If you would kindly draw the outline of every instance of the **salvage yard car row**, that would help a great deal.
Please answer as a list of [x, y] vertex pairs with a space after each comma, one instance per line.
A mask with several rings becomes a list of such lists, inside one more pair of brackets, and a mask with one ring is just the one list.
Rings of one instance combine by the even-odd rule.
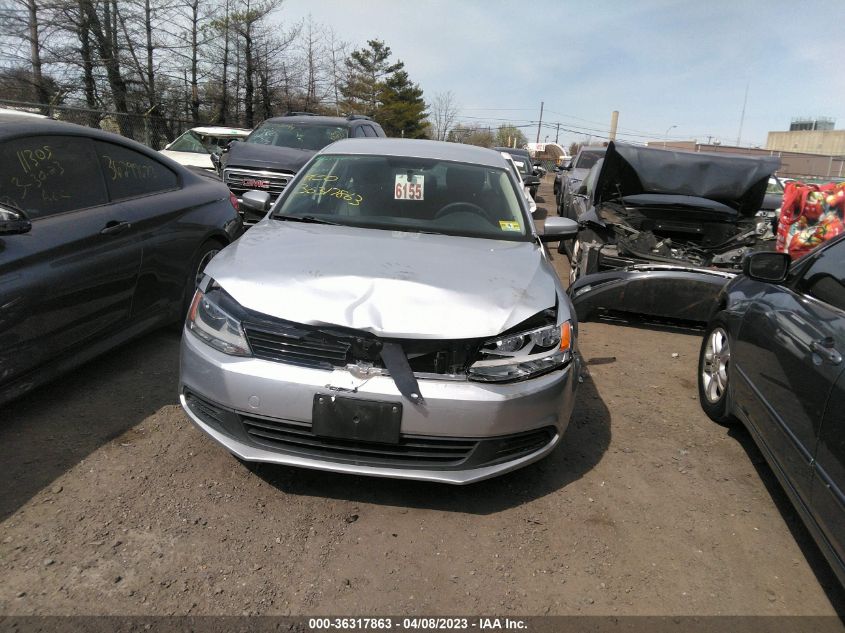
[[[547, 456], [564, 438], [581, 373], [577, 321], [611, 312], [709, 323], [698, 365], [701, 406], [710, 417], [724, 423], [739, 419], [749, 427], [837, 573], [842, 574], [843, 468], [841, 442], [845, 337], [845, 241], [840, 237], [790, 266], [789, 256], [771, 252], [765, 219], [758, 216], [777, 160], [684, 153], [610, 143], [582, 179], [558, 186], [568, 210], [534, 225], [531, 160], [506, 147], [495, 151], [450, 143], [385, 138], [375, 122], [363, 117], [316, 117], [301, 114], [269, 120], [212, 158], [227, 184], [199, 176], [156, 152], [106, 133], [49, 121], [0, 120], [0, 158], [9, 166], [0, 183], [0, 321], [7, 344], [0, 352], [0, 394], [7, 400], [144, 331], [184, 320], [179, 392], [182, 405], [195, 426], [243, 460], [389, 477], [467, 484], [518, 468]], [[567, 292], [550, 265], [545, 243], [558, 243], [571, 262], [573, 282]]]

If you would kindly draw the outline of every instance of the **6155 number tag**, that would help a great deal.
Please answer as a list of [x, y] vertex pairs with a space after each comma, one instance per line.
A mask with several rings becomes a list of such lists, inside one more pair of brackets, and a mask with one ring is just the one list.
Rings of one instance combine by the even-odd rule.
[[414, 175], [409, 177], [407, 174], [397, 174], [395, 178], [394, 198], [398, 200], [424, 200], [424, 175]]

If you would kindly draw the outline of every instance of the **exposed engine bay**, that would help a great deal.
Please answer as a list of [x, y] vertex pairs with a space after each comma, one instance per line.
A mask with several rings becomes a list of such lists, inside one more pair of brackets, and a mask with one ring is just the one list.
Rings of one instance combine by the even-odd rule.
[[740, 269], [743, 256], [749, 252], [760, 250], [774, 250], [775, 240], [773, 225], [776, 220], [776, 212], [762, 211], [756, 216], [746, 217], [704, 209], [649, 208], [624, 206], [616, 203], [606, 203], [599, 211], [606, 227], [596, 232], [601, 234], [598, 246], [602, 268], [628, 265], [640, 261], [691, 265], [704, 268]]

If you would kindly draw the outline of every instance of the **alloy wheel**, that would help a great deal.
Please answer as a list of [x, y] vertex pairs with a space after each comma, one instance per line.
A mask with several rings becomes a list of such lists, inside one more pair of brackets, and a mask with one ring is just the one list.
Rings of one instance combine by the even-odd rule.
[[727, 372], [731, 354], [729, 340], [726, 332], [722, 327], [717, 327], [710, 332], [705, 347], [701, 365], [701, 378], [705, 396], [710, 404], [716, 404], [723, 398], [728, 386], [728, 376]]

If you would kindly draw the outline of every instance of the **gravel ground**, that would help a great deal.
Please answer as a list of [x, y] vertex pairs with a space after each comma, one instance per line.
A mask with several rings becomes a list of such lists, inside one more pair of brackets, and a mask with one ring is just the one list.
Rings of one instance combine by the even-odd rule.
[[[544, 461], [495, 480], [461, 488], [242, 464], [194, 429], [176, 402], [179, 335], [163, 331], [150, 334], [5, 407], [0, 414], [0, 462], [3, 474], [0, 507], [0, 614], [430, 614], [435, 613], [712, 615], [716, 614], [831, 615], [844, 612], [843, 592], [747, 433], [712, 424], [699, 409], [694, 378], [701, 332], [601, 322], [582, 324], [579, 342], [587, 367], [572, 422], [560, 447]], [[540, 194], [552, 201], [549, 175]], [[565, 274], [565, 263], [557, 256], [554, 264]]]

